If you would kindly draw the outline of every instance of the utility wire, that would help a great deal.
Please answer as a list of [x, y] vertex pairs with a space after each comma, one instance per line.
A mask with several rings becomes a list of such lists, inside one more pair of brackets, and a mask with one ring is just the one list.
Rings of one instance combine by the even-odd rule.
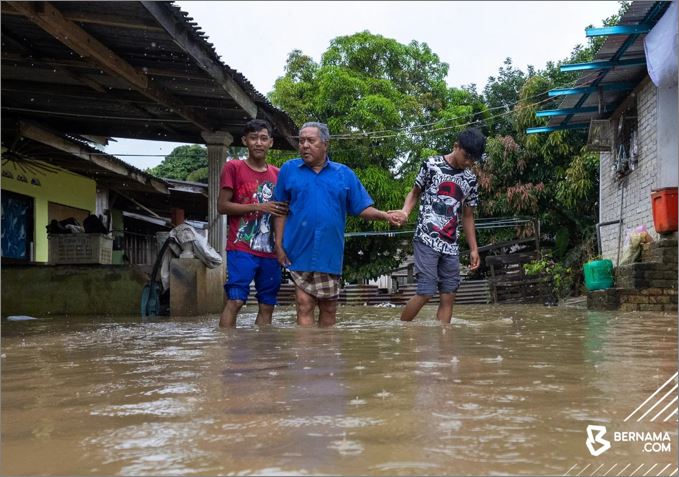
[[[333, 139], [353, 139], [370, 137], [377, 134], [394, 133], [415, 130], [413, 129], [423, 128], [468, 117], [469, 114], [466, 115], [442, 119], [435, 122], [388, 130], [384, 130], [338, 134], [329, 136]], [[491, 111], [497, 109], [504, 109], [509, 108], [519, 103], [540, 97], [547, 93], [552, 89], [571, 87], [577, 83], [581, 86], [585, 86], [591, 84], [599, 75], [598, 71], [594, 73], [590, 73], [582, 77], [577, 79], [566, 85], [550, 89], [505, 105], [501, 105], [486, 109], [482, 112]], [[487, 118], [483, 118], [466, 124], [467, 125], [495, 118], [514, 113], [516, 110], [510, 110], [498, 115], [494, 115]], [[541, 103], [556, 100], [552, 96], [536, 103], [531, 103], [531, 105], [536, 105]], [[435, 129], [434, 131], [446, 130], [462, 126], [458, 125], [453, 127]], [[395, 134], [387, 136], [379, 136], [378, 139], [395, 137]], [[426, 130], [424, 133], [431, 132]], [[591, 78], [591, 82], [587, 83]]]
[[[511, 110], [479, 120], [472, 121], [462, 124], [431, 129], [427, 131], [420, 131], [415, 133], [420, 134], [426, 134], [437, 133], [442, 131], [446, 131], [460, 129], [477, 124], [480, 121], [484, 121], [514, 114], [521, 110], [536, 106], [546, 102], [553, 101], [553, 98], [550, 97], [538, 102], [527, 104]], [[354, 136], [346, 136], [340, 137], [336, 136], [333, 138], [337, 140], [356, 139], [386, 139], [396, 137], [401, 134], [400, 130], [394, 130], [392, 134], [387, 134], [380, 136], [367, 136], [363, 134], [358, 134]]]

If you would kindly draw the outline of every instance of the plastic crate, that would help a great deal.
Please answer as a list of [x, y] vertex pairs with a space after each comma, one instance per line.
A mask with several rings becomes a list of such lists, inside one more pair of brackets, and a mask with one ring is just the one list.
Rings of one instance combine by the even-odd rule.
[[94, 234], [80, 233], [78, 234], [57, 234], [48, 236], [49, 250], [49, 258], [48, 263], [53, 264], [112, 264], [112, 249], [113, 239], [105, 234]]

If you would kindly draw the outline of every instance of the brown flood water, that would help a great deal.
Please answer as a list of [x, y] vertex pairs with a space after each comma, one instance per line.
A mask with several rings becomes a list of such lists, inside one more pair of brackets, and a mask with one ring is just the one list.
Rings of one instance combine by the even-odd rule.
[[[403, 324], [398, 319], [400, 308], [342, 307], [334, 329], [302, 329], [295, 326], [293, 308], [278, 308], [271, 328], [254, 328], [254, 307], [249, 307], [235, 330], [218, 330], [216, 316], [142, 323], [138, 318], [50, 318], [2, 323], [2, 456], [1, 475], [488, 475], [511, 474], [570, 475], [677, 475], [677, 408], [674, 376], [677, 371], [677, 319], [675, 314], [602, 312], [538, 306], [457, 306], [451, 326], [441, 326], [434, 320], [435, 308], [427, 306], [413, 323]], [[595, 458], [586, 448], [587, 425], [604, 425], [612, 448]], [[614, 432], [656, 432], [659, 442], [614, 442]], [[669, 379], [670, 383], [625, 423], [625, 419]], [[670, 397], [646, 413], [668, 390]], [[669, 403], [659, 418], [652, 418]]]

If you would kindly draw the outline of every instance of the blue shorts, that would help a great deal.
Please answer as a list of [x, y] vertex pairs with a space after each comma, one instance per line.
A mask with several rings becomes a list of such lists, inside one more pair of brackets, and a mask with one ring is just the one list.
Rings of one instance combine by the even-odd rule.
[[228, 278], [225, 284], [224, 289], [229, 300], [238, 300], [246, 302], [249, 294], [250, 284], [254, 278], [257, 302], [269, 305], [277, 305], [276, 297], [280, 288], [282, 275], [281, 268], [276, 258], [266, 258], [240, 251], [227, 251], [227, 266]]
[[456, 255], [449, 255], [440, 253], [435, 251], [430, 247], [419, 241], [413, 241], [414, 249], [415, 269], [417, 281], [417, 295], [433, 296], [437, 290], [441, 293], [455, 293], [459, 287], [460, 282], [459, 269], [459, 257]]

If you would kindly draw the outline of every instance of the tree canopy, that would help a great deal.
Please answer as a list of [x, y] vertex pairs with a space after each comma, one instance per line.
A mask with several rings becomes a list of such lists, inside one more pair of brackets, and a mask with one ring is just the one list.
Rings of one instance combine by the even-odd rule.
[[[207, 157], [207, 149], [201, 145], [185, 145], [177, 147], [156, 167], [149, 169], [148, 172], [158, 177], [180, 180], [188, 180], [189, 175], [193, 174], [197, 174], [199, 170], [204, 169], [207, 171], [208, 164]], [[204, 177], [207, 179], [207, 172]]]
[[[148, 172], [158, 177], [170, 179], [190, 181], [208, 184], [208, 170], [207, 149], [202, 145], [185, 145], [176, 147], [158, 166], [148, 169]], [[244, 148], [231, 146], [228, 151], [229, 157], [238, 157], [248, 152]]]

